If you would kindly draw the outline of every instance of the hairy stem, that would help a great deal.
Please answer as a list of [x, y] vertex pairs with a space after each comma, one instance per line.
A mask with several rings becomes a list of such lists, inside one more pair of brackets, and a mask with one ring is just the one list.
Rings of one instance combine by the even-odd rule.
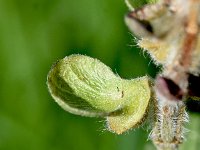
[[166, 101], [158, 100], [158, 104], [157, 117], [156, 121], [155, 126], [150, 136], [154, 144], [157, 148], [159, 150], [177, 150], [179, 146], [183, 141], [184, 137], [184, 126], [183, 128], [184, 122], [187, 122], [188, 118], [188, 116], [185, 110], [185, 106], [183, 102], [181, 101], [174, 103], [176, 102], [171, 103]]

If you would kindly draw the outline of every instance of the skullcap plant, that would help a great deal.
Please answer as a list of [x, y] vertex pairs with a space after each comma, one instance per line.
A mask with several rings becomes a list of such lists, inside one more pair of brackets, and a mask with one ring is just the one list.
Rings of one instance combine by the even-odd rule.
[[114, 74], [110, 68], [97, 59], [88, 56], [75, 54], [71, 55], [59, 60], [53, 65], [48, 74], [47, 81], [48, 88], [50, 93], [56, 102], [65, 110], [73, 114], [89, 117], [105, 117], [107, 130], [117, 134], [121, 134], [129, 130], [137, 127], [143, 124], [149, 119], [152, 126], [152, 130], [149, 136], [155, 146], [159, 150], [174, 150], [178, 149], [180, 144], [184, 142], [184, 137], [186, 130], [184, 124], [189, 121], [189, 117], [186, 111], [186, 102], [189, 98], [200, 101], [200, 93], [198, 89], [200, 84], [200, 40], [198, 16], [200, 9], [200, 0], [142, 0], [124, 0], [131, 12], [126, 15], [125, 20], [127, 25], [137, 38], [137, 45], [149, 54], [156, 65], [162, 66], [162, 70], [154, 80], [147, 76], [139, 77], [135, 79], [123, 79], [118, 75]]

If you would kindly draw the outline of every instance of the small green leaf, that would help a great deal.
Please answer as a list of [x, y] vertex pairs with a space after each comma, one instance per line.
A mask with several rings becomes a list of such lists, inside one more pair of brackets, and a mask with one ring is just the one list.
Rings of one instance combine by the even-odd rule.
[[139, 8], [145, 5], [146, 4], [152, 4], [157, 2], [160, 0], [125, 0], [127, 4], [133, 7], [134, 8]]
[[122, 79], [111, 71], [111, 69], [98, 60], [86, 56], [80, 55], [72, 55], [60, 60], [55, 64], [53, 66], [48, 75], [47, 82], [49, 90], [52, 96], [59, 105], [65, 110], [74, 114], [93, 117], [94, 116], [107, 116], [107, 121], [108, 129], [113, 132], [119, 134], [129, 129], [134, 127], [142, 122], [147, 111], [148, 106], [150, 99], [151, 94], [151, 90], [148, 77], [139, 78], [132, 80], [128, 80]]

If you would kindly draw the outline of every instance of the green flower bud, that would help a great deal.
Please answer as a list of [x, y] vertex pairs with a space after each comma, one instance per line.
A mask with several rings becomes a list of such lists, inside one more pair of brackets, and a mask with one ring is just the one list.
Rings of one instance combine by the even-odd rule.
[[48, 75], [47, 82], [49, 90], [52, 96], [55, 100], [62, 108], [71, 113], [84, 116], [88, 116], [92, 117], [97, 116], [107, 116], [107, 121], [108, 129], [114, 132], [119, 134], [133, 127], [142, 122], [147, 110], [151, 95], [151, 91], [148, 77], [145, 77], [132, 80], [128, 80], [122, 79], [111, 71], [111, 69], [98, 60], [86, 56], [80, 55], [72, 55], [60, 60], [52, 67]]
[[72, 113], [85, 116], [96, 116], [106, 114], [114, 111], [121, 108], [124, 103], [124, 99], [122, 97], [122, 79], [114, 74], [111, 69], [96, 59], [81, 55], [72, 55], [60, 60], [53, 66], [48, 75], [48, 80], [47, 82], [49, 90], [52, 96], [58, 104], [66, 110]]

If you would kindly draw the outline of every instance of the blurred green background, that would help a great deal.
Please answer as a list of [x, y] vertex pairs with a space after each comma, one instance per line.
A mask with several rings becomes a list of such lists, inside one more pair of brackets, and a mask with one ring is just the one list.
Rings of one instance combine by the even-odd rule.
[[[123, 0], [80, 0], [76, 1], [72, 0], [0, 0], [0, 69], [1, 67], [0, 77], [0, 150], [149, 150], [154, 149], [150, 141], [147, 142], [148, 133], [145, 128], [135, 129], [123, 135], [117, 136], [105, 130], [105, 124], [104, 119], [88, 118], [73, 115], [66, 112], [57, 105], [51, 97], [48, 92], [46, 84], [46, 76], [53, 62], [66, 56], [74, 53], [85, 54], [99, 59], [109, 66], [123, 78], [133, 78], [147, 74], [154, 77], [156, 73], [156, 69], [150, 61], [147, 55], [137, 49], [134, 43], [134, 38], [128, 30], [123, 21], [125, 14], [128, 10], [125, 5]], [[199, 133], [194, 130], [193, 149], [189, 148], [191, 150], [195, 150], [199, 137]], [[192, 128], [199, 128], [198, 116], [194, 114]], [[191, 142], [189, 136], [188, 141]]]

